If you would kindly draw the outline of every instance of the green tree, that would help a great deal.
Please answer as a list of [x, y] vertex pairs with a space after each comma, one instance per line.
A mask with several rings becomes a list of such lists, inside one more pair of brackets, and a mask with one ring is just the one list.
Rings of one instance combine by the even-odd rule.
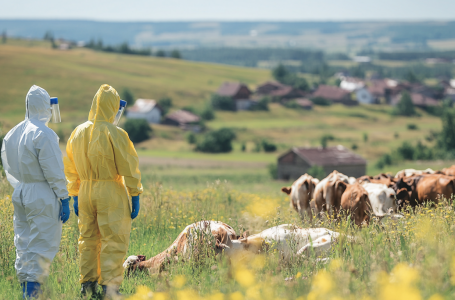
[[124, 125], [124, 130], [128, 133], [129, 137], [133, 143], [137, 143], [141, 142], [150, 138], [152, 133], [152, 129], [146, 120], [142, 119], [127, 119], [127, 120]]
[[121, 94], [122, 100], [124, 100], [130, 105], [134, 104], [135, 99], [133, 94], [128, 88], [124, 88]]
[[279, 82], [281, 82], [289, 75], [289, 71], [280, 63], [277, 67], [272, 70], [272, 74], [273, 78]]
[[313, 165], [315, 166], [310, 167], [307, 172], [310, 175], [315, 178], [317, 178], [321, 180], [325, 178], [326, 175], [323, 167], [321, 166]]
[[396, 114], [404, 116], [412, 116], [416, 115], [416, 113], [412, 99], [410, 95], [407, 91], [405, 91], [401, 94], [401, 98], [397, 105], [395, 110]]
[[3, 44], [7, 43], [7, 35], [6, 31], [7, 30], [3, 31], [2, 36], [2, 42]]
[[269, 174], [272, 179], [278, 179], [278, 167], [276, 163], [271, 163], [267, 166]]
[[212, 106], [215, 110], [236, 111], [236, 106], [235, 102], [232, 98], [215, 94], [213, 94], [211, 98], [211, 102]]
[[161, 50], [158, 50], [155, 55], [157, 57], [166, 57], [166, 55], [165, 51]]
[[277, 146], [276, 145], [272, 143], [267, 141], [268, 140], [262, 140], [261, 144], [262, 146], [262, 150], [263, 148], [264, 152], [275, 152], [277, 150]]
[[320, 141], [322, 148], [327, 148], [328, 141], [333, 141], [334, 139], [333, 135], [327, 134], [321, 137]]
[[177, 59], [181, 59], [182, 58], [180, 52], [177, 50], [173, 50], [170, 55], [170, 57]]
[[197, 141], [196, 136], [193, 132], [191, 132], [187, 134], [186, 138], [188, 143], [191, 144], [196, 144]]
[[442, 120], [442, 131], [440, 135], [440, 143], [442, 147], [444, 150], [453, 152], [455, 149], [455, 112], [452, 110], [447, 109], [443, 111], [443, 112], [441, 120]]
[[207, 106], [201, 111], [200, 116], [203, 120], [208, 121], [215, 119], [215, 113], [212, 107], [208, 106]]
[[251, 106], [250, 109], [250, 110], [255, 111], [269, 111], [268, 102], [269, 104], [269, 98], [265, 97], [264, 97], [260, 99], [256, 104]]
[[173, 106], [172, 99], [168, 97], [164, 97], [166, 98], [162, 98], [159, 100], [158, 101], [159, 106], [162, 108], [163, 112], [163, 116], [167, 115], [167, 114], [169, 111]]
[[209, 153], [226, 153], [232, 151], [232, 142], [236, 136], [232, 130], [228, 128], [221, 128], [221, 129], [207, 133], [203, 137], [203, 139], [198, 142], [196, 146], [196, 151], [199, 151]]

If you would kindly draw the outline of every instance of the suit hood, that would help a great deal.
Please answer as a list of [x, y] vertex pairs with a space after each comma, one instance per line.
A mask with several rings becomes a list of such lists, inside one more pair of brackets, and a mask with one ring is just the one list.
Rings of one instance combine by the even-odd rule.
[[47, 91], [40, 87], [35, 85], [33, 85], [28, 92], [26, 98], [26, 114], [25, 118], [28, 119], [37, 120], [44, 123], [48, 122], [50, 120], [51, 116], [50, 97]]
[[91, 109], [89, 115], [89, 120], [93, 122], [95, 121], [103, 121], [111, 123], [113, 122], [116, 114], [119, 109], [120, 102], [120, 98], [116, 90], [112, 87], [104, 83], [99, 89], [95, 95], [93, 99]]

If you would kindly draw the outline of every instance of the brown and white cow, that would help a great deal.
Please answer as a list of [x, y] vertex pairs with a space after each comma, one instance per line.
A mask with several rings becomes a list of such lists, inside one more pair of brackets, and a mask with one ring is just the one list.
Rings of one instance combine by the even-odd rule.
[[455, 165], [452, 165], [452, 166], [448, 168], [444, 168], [441, 172], [442, 173], [449, 176], [455, 176]]
[[397, 173], [395, 176], [396, 180], [397, 179], [408, 177], [421, 175], [428, 174], [434, 174], [437, 172], [429, 168], [425, 170], [407, 169], [405, 169], [398, 172]]
[[311, 222], [312, 218], [312, 211], [310, 206], [310, 202], [313, 198], [314, 191], [315, 187], [315, 180], [311, 175], [305, 174], [298, 179], [293, 183], [291, 187], [284, 187], [280, 190], [289, 195], [290, 204], [299, 214], [302, 220], [304, 220], [306, 214]]
[[[333, 208], [338, 207], [341, 200], [341, 197], [346, 187], [349, 182], [349, 177], [337, 171], [333, 171], [332, 173], [320, 182], [316, 186], [314, 193], [315, 206], [320, 216], [321, 212], [328, 211], [329, 215], [333, 215]], [[346, 183], [343, 185], [339, 183]]]
[[398, 193], [392, 188], [384, 184], [374, 183], [362, 183], [362, 185], [368, 193], [368, 197], [371, 205], [373, 214], [378, 217], [382, 217], [387, 215], [393, 213], [397, 212], [397, 208], [399, 200], [404, 200], [408, 199], [408, 193], [406, 188], [399, 189]]
[[236, 233], [232, 227], [222, 222], [216, 221], [200, 221], [187, 226], [167, 249], [148, 260], [142, 255], [134, 256], [129, 256], [122, 266], [128, 271], [128, 273], [137, 269], [142, 270], [147, 270], [151, 274], [161, 272], [168, 262], [177, 260], [179, 254], [186, 259], [192, 259], [194, 256], [200, 243], [205, 243], [215, 248], [216, 252], [219, 253], [225, 248], [225, 245], [228, 241], [237, 239]]

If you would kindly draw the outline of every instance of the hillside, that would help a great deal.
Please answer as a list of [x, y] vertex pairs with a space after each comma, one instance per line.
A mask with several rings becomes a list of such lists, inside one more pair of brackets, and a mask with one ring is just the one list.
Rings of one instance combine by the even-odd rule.
[[179, 106], [191, 105], [204, 103], [212, 92], [224, 81], [241, 81], [253, 85], [267, 80], [270, 76], [269, 72], [265, 70], [234, 67], [222, 65], [198, 63], [172, 59], [124, 55], [96, 52], [85, 49], [78, 49], [67, 51], [53, 50], [41, 42], [16, 41], [5, 45], [0, 44], [0, 64], [1, 68], [0, 85], [2, 92], [0, 99], [1, 111], [0, 120], [7, 129], [23, 118], [25, 95], [31, 85], [35, 84], [43, 87], [53, 96], [58, 96], [61, 104], [62, 118], [67, 122], [78, 123], [86, 118], [94, 95], [101, 84], [107, 83], [113, 86], [120, 92], [125, 88], [129, 88], [137, 98], [159, 99], [168, 96]]
[[[273, 102], [269, 111], [216, 112], [216, 118], [206, 124], [210, 130], [225, 127], [233, 128], [237, 136], [232, 154], [205, 154], [192, 151], [193, 146], [186, 142], [186, 133], [178, 128], [154, 124], [153, 138], [137, 145], [143, 164], [158, 167], [150, 172], [162, 176], [177, 174], [191, 177], [232, 175], [261, 174], [267, 176], [266, 165], [275, 161], [278, 155], [293, 146], [319, 146], [321, 137], [328, 134], [335, 138], [328, 145], [341, 144], [364, 156], [369, 162], [369, 175], [381, 171], [374, 168], [375, 161], [382, 155], [400, 146], [403, 141], [428, 143], [425, 138], [441, 129], [441, 120], [419, 109], [420, 117], [400, 117], [390, 115], [392, 107], [380, 105], [349, 107], [338, 105], [327, 107], [316, 106], [312, 111], [290, 109]], [[165, 96], [171, 97], [176, 108], [192, 105], [202, 105], [208, 101], [211, 93], [224, 81], [243, 81], [253, 88], [259, 83], [270, 79], [270, 71], [264, 70], [159, 58], [105, 53], [84, 49], [65, 51], [53, 50], [39, 41], [13, 41], [6, 45], [0, 45], [0, 85], [2, 92], [0, 99], [1, 111], [0, 120], [5, 131], [24, 118], [24, 100], [27, 90], [34, 83], [47, 89], [51, 95], [60, 97], [63, 123], [51, 126], [54, 130], [62, 132], [66, 138], [76, 125], [86, 120], [93, 96], [101, 84], [109, 83], [120, 91], [127, 86], [137, 97], [158, 99]], [[278, 151], [271, 153], [255, 152], [255, 143], [264, 139], [277, 143]], [[423, 162], [422, 167], [442, 168], [446, 166], [444, 162]], [[412, 167], [414, 163], [410, 162], [395, 166], [387, 171], [396, 171], [405, 166]], [[408, 124], [415, 124], [418, 130], [408, 130]], [[246, 144], [246, 152], [241, 151], [242, 144]]]

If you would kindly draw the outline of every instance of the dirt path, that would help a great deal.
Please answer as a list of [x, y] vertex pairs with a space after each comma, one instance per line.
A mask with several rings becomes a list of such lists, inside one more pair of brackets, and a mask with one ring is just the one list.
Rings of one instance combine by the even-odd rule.
[[259, 162], [245, 162], [225, 161], [207, 160], [199, 159], [177, 158], [149, 157], [151, 156], [140, 156], [139, 159], [140, 165], [149, 166], [147, 165], [164, 166], [169, 166], [190, 167], [213, 168], [263, 168], [267, 166], [267, 163]]

